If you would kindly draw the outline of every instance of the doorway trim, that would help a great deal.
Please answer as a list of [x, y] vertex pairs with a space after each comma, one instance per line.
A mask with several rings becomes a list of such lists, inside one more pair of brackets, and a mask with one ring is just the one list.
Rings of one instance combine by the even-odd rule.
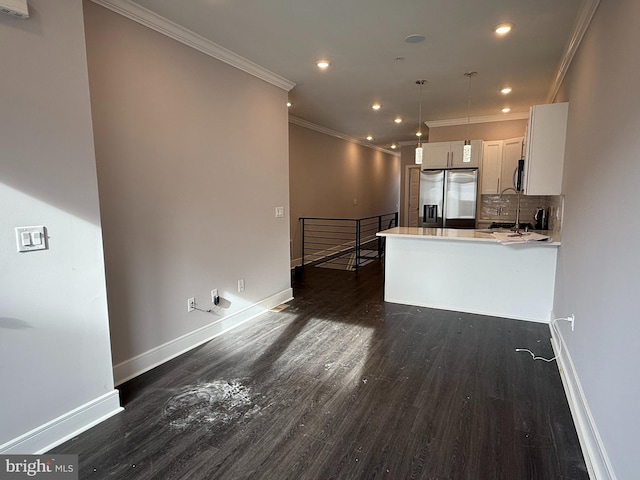
[[409, 222], [409, 207], [410, 191], [411, 169], [420, 169], [421, 165], [411, 164], [405, 166], [405, 178], [403, 208], [401, 214], [401, 219], [400, 224], [403, 226], [408, 226]]

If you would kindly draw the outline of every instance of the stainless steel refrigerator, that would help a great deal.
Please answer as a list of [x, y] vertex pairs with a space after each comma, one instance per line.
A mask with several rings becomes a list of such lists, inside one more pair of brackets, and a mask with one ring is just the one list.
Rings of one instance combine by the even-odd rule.
[[441, 169], [439, 170], [425, 170], [421, 171], [420, 185], [421, 225], [425, 227], [460, 228], [475, 228], [478, 169]]

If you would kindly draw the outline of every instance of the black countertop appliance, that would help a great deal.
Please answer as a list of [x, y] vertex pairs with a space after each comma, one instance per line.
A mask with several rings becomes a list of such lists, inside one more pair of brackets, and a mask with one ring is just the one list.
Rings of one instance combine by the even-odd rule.
[[547, 210], [542, 208], [537, 208], [534, 216], [535, 224], [534, 229], [539, 230], [548, 230], [548, 214]]

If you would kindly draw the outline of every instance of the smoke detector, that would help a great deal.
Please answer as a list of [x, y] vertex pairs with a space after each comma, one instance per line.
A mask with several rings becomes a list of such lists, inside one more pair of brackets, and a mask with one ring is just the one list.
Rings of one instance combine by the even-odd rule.
[[27, 0], [0, 0], [0, 12], [13, 16], [17, 18], [25, 19], [29, 18], [29, 14], [28, 9]]

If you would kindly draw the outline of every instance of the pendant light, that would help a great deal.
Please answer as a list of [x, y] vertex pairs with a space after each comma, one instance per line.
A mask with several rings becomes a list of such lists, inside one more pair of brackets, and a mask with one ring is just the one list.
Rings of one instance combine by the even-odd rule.
[[416, 82], [419, 86], [420, 93], [419, 98], [419, 121], [418, 130], [416, 134], [418, 137], [418, 142], [417, 147], [415, 151], [415, 164], [423, 164], [423, 149], [421, 140], [422, 138], [422, 86], [428, 81], [424, 80], [417, 80]]
[[468, 115], [467, 120], [467, 127], [466, 138], [464, 142], [463, 153], [463, 163], [471, 163], [472, 149], [471, 141], [469, 137], [470, 112], [471, 96], [471, 80], [473, 76], [477, 75], [478, 72], [472, 71], [463, 74], [469, 78], [468, 87], [468, 94], [467, 111]]

